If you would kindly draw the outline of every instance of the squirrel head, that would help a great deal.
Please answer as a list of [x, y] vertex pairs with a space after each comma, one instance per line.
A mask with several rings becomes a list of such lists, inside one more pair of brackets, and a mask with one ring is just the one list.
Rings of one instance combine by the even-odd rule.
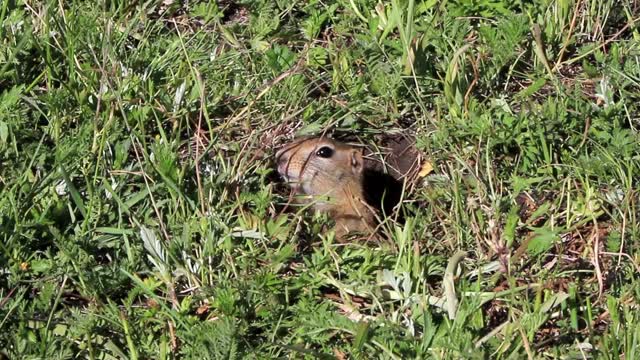
[[313, 196], [321, 196], [338, 197], [337, 192], [347, 188], [357, 195], [361, 195], [361, 182], [364, 165], [362, 151], [356, 147], [341, 143], [325, 137], [307, 137], [293, 141], [276, 152], [276, 160], [278, 172], [289, 184], [294, 191]]

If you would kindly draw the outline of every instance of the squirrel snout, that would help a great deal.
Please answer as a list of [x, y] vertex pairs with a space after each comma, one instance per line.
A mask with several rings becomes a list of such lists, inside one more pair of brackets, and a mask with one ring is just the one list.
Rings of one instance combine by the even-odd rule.
[[278, 152], [276, 155], [276, 162], [278, 167], [287, 162], [288, 162], [288, 155], [287, 157], [285, 153]]
[[283, 150], [281, 150], [276, 153], [276, 162], [277, 170], [281, 177], [283, 177], [285, 181], [289, 181], [289, 170], [288, 168], [290, 164], [290, 158], [288, 154]]
[[287, 154], [281, 151], [278, 151], [276, 154], [276, 164], [278, 168], [278, 172], [288, 161], [288, 156], [285, 155]]

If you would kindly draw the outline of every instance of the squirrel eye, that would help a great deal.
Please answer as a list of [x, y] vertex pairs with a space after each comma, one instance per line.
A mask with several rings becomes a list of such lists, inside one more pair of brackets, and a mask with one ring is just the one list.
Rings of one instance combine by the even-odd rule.
[[316, 151], [316, 155], [323, 158], [330, 158], [333, 154], [333, 149], [329, 148], [331, 147], [323, 146], [325, 147], [322, 147]]

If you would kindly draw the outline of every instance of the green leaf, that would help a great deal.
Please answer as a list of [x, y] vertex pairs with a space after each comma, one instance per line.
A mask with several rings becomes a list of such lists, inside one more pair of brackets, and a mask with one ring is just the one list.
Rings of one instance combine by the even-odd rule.
[[80, 193], [73, 183], [69, 175], [66, 171], [63, 166], [60, 166], [59, 169], [62, 176], [69, 190], [71, 197], [73, 201], [76, 205], [83, 217], [86, 217], [86, 211], [85, 207], [84, 202]]
[[0, 121], [0, 145], [2, 145], [6, 144], [8, 138], [9, 132], [8, 126], [6, 122], [2, 121]]
[[527, 249], [531, 256], [536, 256], [541, 254], [549, 250], [560, 238], [556, 232], [546, 228], [539, 228], [535, 230], [536, 235], [532, 238], [528, 245]]
[[369, 336], [369, 330], [370, 326], [369, 322], [365, 321], [361, 321], [358, 325], [356, 335], [354, 342], [354, 346], [357, 351], [361, 351], [367, 340]]
[[543, 78], [538, 78], [538, 79], [515, 95], [516, 98], [524, 99], [528, 98], [532, 95], [538, 91], [546, 84], [547, 80]]
[[4, 92], [0, 96], [0, 118], [4, 118], [5, 116], [10, 114], [10, 110], [17, 104], [20, 99], [20, 97], [24, 88], [24, 84], [19, 86], [15, 86], [9, 90]]

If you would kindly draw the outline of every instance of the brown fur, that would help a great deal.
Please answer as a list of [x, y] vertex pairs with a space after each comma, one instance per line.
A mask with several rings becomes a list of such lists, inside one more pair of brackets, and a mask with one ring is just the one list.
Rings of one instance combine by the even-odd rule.
[[341, 240], [351, 232], [358, 232], [369, 236], [374, 230], [375, 211], [365, 203], [363, 189], [363, 177], [364, 163], [361, 149], [324, 137], [311, 137], [298, 139], [286, 145], [276, 153], [276, 161], [280, 175], [286, 180], [294, 193], [300, 195], [306, 195], [305, 203], [310, 203], [315, 210], [329, 214], [335, 221], [336, 225], [335, 230], [337, 239]]

